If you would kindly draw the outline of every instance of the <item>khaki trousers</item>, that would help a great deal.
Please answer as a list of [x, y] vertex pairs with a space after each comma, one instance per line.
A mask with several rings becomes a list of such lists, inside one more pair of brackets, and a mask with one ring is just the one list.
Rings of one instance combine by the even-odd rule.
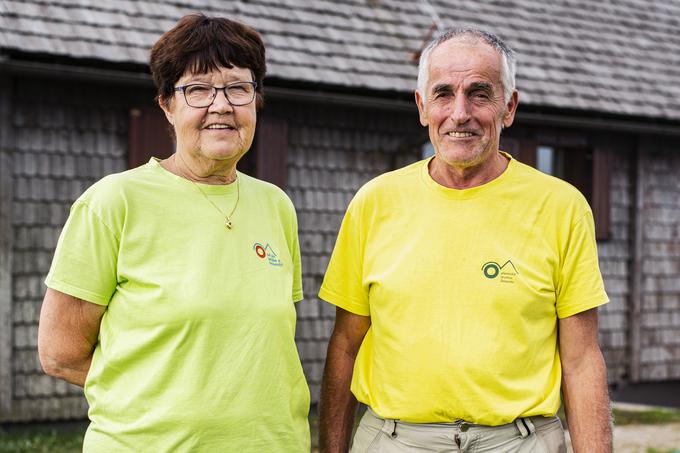
[[369, 407], [361, 421], [354, 437], [351, 453], [422, 453], [431, 452], [480, 453], [484, 452], [505, 453], [566, 453], [564, 430], [558, 417], [528, 417], [502, 426], [488, 426], [471, 424], [463, 421], [443, 424], [417, 424], [381, 419]]

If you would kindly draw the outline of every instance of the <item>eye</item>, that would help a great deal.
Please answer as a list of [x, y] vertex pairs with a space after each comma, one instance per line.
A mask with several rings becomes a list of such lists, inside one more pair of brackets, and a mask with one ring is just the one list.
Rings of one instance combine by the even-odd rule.
[[451, 95], [451, 92], [447, 90], [438, 90], [440, 91], [435, 91], [432, 96], [433, 99], [438, 99], [445, 98]]
[[231, 91], [235, 91], [244, 92], [250, 91], [247, 89], [251, 86], [248, 84], [236, 84], [229, 87], [230, 92]]
[[185, 88], [185, 90], [187, 95], [192, 96], [204, 96], [208, 95], [211, 91], [211, 87], [207, 85], [190, 85]]
[[230, 94], [238, 96], [249, 96], [253, 93], [254, 89], [252, 84], [245, 82], [240, 83], [230, 84], [227, 88]]

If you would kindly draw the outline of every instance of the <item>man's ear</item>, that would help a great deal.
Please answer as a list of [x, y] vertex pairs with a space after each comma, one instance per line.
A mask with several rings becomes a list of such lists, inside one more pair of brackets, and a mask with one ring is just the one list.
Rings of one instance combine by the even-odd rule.
[[506, 110], [504, 114], [502, 123], [504, 128], [508, 128], [513, 124], [516, 111], [518, 104], [518, 91], [514, 90], [512, 94], [510, 99], [506, 105]]
[[419, 113], [420, 122], [422, 126], [427, 127], [428, 125], [428, 120], [427, 113], [425, 107], [425, 100], [422, 96], [419, 90], [415, 90], [415, 101], [417, 105]]
[[170, 99], [167, 103], [163, 98], [159, 97], [158, 99], [158, 103], [160, 107], [163, 111], [169, 123], [174, 126], [174, 118], [172, 104], [172, 99]]

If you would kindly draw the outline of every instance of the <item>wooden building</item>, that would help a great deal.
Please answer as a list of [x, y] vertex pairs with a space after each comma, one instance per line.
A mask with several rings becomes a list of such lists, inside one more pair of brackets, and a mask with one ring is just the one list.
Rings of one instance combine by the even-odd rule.
[[520, 159], [565, 178], [585, 192], [595, 212], [602, 273], [612, 302], [601, 310], [601, 340], [612, 384], [680, 379], [680, 34], [680, 0], [534, 1], [288, 0], [73, 1], [3, 0], [0, 4], [0, 422], [77, 419], [85, 417], [86, 405], [80, 389], [42, 374], [36, 353], [38, 316], [47, 273], [57, 239], [73, 200], [101, 176], [137, 165], [152, 155], [165, 156], [172, 150], [148, 74], [148, 49], [183, 14], [198, 11], [242, 20], [262, 32], [269, 52], [265, 107], [259, 114], [256, 142], [242, 169], [284, 187], [298, 209], [306, 300], [298, 305], [297, 343], [315, 402], [317, 398], [326, 345], [335, 311], [316, 297], [344, 210], [357, 188], [374, 176], [421, 158], [428, 135], [419, 125], [413, 97], [417, 69], [412, 60], [437, 26], [474, 25], [497, 33], [517, 50], [520, 105], [515, 125], [503, 133], [503, 147]]

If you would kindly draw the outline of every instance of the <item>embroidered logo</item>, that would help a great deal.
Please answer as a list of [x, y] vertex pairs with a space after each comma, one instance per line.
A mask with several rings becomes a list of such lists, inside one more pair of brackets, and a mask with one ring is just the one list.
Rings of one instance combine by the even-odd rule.
[[500, 276], [500, 281], [503, 283], [514, 283], [516, 277], [519, 273], [510, 259], [500, 266], [497, 262], [491, 261], [484, 264], [481, 269], [485, 278], [492, 280]]
[[258, 257], [261, 259], [267, 259], [270, 265], [275, 266], [282, 266], [283, 262], [279, 259], [277, 255], [269, 244], [264, 245], [260, 243], [256, 243], [253, 245], [253, 249]]

